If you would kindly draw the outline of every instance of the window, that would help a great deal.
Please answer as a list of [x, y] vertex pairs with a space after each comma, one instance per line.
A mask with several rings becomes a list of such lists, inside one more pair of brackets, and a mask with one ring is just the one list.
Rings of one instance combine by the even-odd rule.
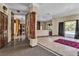
[[67, 37], [74, 38], [75, 34], [76, 22], [77, 21], [69, 21], [65, 22], [65, 37]]

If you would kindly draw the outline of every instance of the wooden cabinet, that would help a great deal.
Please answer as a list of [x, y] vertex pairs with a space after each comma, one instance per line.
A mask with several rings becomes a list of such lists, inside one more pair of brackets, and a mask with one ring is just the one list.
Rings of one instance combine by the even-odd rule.
[[1, 12], [0, 13], [0, 48], [1, 48], [7, 44], [8, 40], [8, 16]]

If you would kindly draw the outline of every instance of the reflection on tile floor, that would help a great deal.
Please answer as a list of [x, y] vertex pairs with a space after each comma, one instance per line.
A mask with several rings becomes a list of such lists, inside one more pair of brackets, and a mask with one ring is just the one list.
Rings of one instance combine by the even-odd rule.
[[53, 42], [59, 38], [62, 38], [60, 37], [57, 36], [53, 37], [42, 37], [38, 38], [39, 43], [44, 46], [62, 55], [67, 56], [77, 56], [79, 49], [68, 46], [67, 46], [59, 43]]
[[[38, 46], [33, 48], [29, 47], [29, 45], [24, 41], [26, 43], [21, 43], [15, 46], [16, 47], [12, 46], [14, 47], [10, 46], [12, 47], [8, 46], [10, 47], [5, 47], [1, 49], [0, 50], [0, 55], [7, 56], [11, 55], [14, 56], [55, 56], [55, 54], [51, 53], [46, 50], [42, 48], [38, 45]], [[57, 52], [58, 53], [65, 56], [77, 56], [78, 54], [79, 49], [78, 49], [68, 46], [54, 42], [56, 40], [59, 38], [62, 38], [60, 37], [56, 37], [58, 36], [54, 37], [44, 37], [38, 38], [38, 43], [39, 43], [44, 46], [52, 50], [53, 51]]]
[[[6, 46], [4, 48], [0, 49], [0, 56], [57, 56], [55, 54], [51, 53], [48, 51], [44, 49], [39, 46], [37, 46], [33, 48], [29, 47], [28, 41], [25, 39], [25, 40], [22, 38], [16, 40], [20, 40], [16, 42], [18, 44], [14, 45], [14, 42], [12, 42]], [[22, 41], [22, 39], [23, 39], [23, 40]]]
[[26, 46], [22, 46], [14, 48], [1, 49], [0, 52], [0, 56], [56, 56], [56, 55], [51, 53], [44, 49], [38, 46], [33, 48]]

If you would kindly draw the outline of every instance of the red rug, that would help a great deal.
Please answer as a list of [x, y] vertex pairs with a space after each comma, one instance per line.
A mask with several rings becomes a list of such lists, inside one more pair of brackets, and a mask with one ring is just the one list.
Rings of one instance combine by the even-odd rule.
[[76, 48], [79, 48], [79, 42], [76, 42], [63, 39], [57, 39], [59, 40], [55, 40], [55, 42], [62, 44], [69, 46]]

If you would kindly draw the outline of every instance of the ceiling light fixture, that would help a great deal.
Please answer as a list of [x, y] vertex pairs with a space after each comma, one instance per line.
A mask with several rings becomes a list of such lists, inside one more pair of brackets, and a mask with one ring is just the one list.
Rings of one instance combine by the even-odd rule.
[[18, 14], [20, 11], [21, 10], [17, 10]]

